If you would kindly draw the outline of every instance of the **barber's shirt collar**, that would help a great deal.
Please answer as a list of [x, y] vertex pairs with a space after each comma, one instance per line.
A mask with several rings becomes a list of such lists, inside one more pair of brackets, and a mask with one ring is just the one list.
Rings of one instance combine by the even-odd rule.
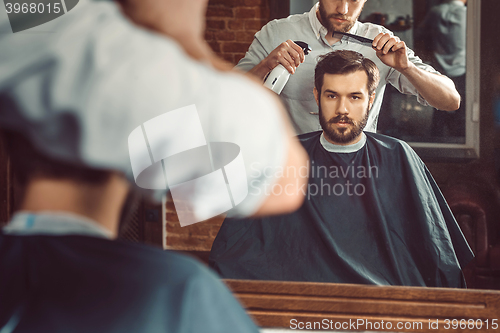
[[9, 224], [2, 229], [5, 234], [22, 236], [37, 235], [63, 236], [70, 235], [78, 235], [111, 239], [112, 233], [98, 224], [97, 222], [75, 214], [58, 212], [48, 212], [34, 213], [22, 211], [15, 214]]
[[356, 143], [351, 145], [337, 145], [330, 142], [324, 137], [324, 133], [321, 134], [320, 139], [320, 143], [322, 144], [323, 148], [329, 152], [338, 153], [351, 153], [356, 152], [362, 148], [365, 144], [367, 139], [366, 140], [366, 136], [364, 132], [362, 132], [362, 136], [360, 140]]
[[[316, 37], [319, 39], [322, 37], [326, 36], [328, 32], [326, 28], [322, 25], [318, 18], [316, 13], [317, 13], [319, 5], [319, 1], [317, 4], [313, 6], [309, 13], [309, 20]], [[360, 24], [357, 20], [354, 25], [349, 31], [350, 34], [357, 34], [358, 29]], [[341, 39], [347, 41], [347, 43], [350, 43], [349, 38], [344, 37]]]

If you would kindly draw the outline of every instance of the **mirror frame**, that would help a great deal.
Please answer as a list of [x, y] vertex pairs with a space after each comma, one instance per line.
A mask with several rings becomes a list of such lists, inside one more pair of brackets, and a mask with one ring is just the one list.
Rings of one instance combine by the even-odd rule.
[[[307, 282], [236, 280], [223, 280], [256, 323], [263, 328], [282, 328], [281, 332], [292, 332], [297, 328], [291, 328], [293, 319], [299, 322], [326, 322], [337, 329], [333, 330], [327, 328], [326, 332], [353, 331], [353, 327], [348, 322], [368, 321], [372, 323], [373, 328], [365, 326], [361, 330], [354, 328], [356, 332], [364, 331], [405, 332], [452, 332], [469, 330], [475, 332], [496, 332], [499, 326], [500, 292], [489, 290], [467, 290], [447, 288], [432, 288], [321, 283]], [[468, 325], [471, 318], [476, 327], [464, 329], [453, 325], [462, 324]], [[398, 323], [411, 323], [410, 327], [398, 328]], [[385, 322], [385, 326], [376, 328], [377, 323]], [[338, 323], [343, 328], [338, 329]]]

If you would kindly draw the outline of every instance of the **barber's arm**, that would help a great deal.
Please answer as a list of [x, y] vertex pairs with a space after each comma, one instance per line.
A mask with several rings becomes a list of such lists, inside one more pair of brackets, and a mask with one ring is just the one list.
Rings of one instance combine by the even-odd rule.
[[386, 33], [382, 33], [374, 38], [373, 46], [375, 49], [380, 60], [385, 64], [395, 69], [405, 76], [423, 98], [431, 105], [437, 109], [445, 111], [456, 111], [460, 106], [460, 96], [456, 89], [452, 80], [445, 76], [429, 72], [419, 68], [409, 60], [407, 50], [406, 44], [397, 37]]
[[281, 64], [292, 74], [294, 74], [297, 67], [305, 60], [305, 56], [304, 52], [300, 46], [290, 40], [287, 40], [274, 49], [270, 54], [252, 68], [247, 72], [252, 74], [262, 81], [266, 75], [277, 66]]

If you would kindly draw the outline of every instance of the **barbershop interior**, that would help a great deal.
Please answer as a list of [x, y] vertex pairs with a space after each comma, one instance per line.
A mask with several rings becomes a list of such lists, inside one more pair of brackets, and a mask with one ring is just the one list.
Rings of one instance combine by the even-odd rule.
[[[64, 15], [29, 29], [8, 10], [0, 15], [0, 333], [41, 332], [235, 332], [285, 333], [299, 330], [377, 332], [495, 332], [500, 329], [500, 33], [500, 0], [320, 0], [238, 0], [187, 0], [184, 6], [174, 0], [116, 1], [62, 0]], [[366, 66], [366, 58], [378, 68], [378, 89], [351, 92], [342, 123], [325, 120], [327, 110], [343, 93], [359, 72], [372, 80], [366, 67], [340, 72], [319, 72], [327, 47]], [[387, 31], [393, 32], [391, 55], [402, 40], [416, 69], [447, 81], [431, 82], [408, 76], [371, 47]], [[356, 139], [336, 144], [326, 129], [360, 126]], [[207, 49], [188, 43], [190, 28], [174, 29], [176, 22], [201, 29], [200, 41]], [[366, 91], [368, 109], [365, 120], [355, 121], [353, 112]], [[460, 95], [460, 104], [444, 111], [431, 105], [444, 105], [450, 90]], [[260, 75], [251, 72], [275, 54], [277, 60]], [[154, 139], [172, 151], [157, 159]], [[285, 49], [294, 66], [292, 76], [281, 57]], [[353, 25], [337, 34], [330, 31], [352, 19]], [[163, 12], [172, 25], [152, 24]], [[296, 108], [313, 104], [315, 109], [300, 116]], [[278, 190], [273, 184], [289, 184], [296, 195], [285, 195], [287, 185]], [[185, 116], [164, 117], [173, 106]], [[237, 181], [249, 187], [243, 195], [235, 188]], [[217, 195], [229, 193], [227, 210]], [[164, 102], [170, 109], [147, 113]], [[196, 168], [206, 156], [211, 167]], [[161, 187], [150, 186], [159, 176], [164, 183]], [[282, 48], [288, 31], [293, 42]], [[278, 93], [272, 86], [285, 77]], [[246, 156], [263, 162], [242, 162]], [[133, 159], [140, 155], [146, 164]]]

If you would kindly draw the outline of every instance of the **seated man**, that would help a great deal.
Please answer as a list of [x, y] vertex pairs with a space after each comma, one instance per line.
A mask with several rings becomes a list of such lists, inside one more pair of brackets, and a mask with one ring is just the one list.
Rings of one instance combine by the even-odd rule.
[[[465, 287], [461, 268], [474, 257], [444, 199], [423, 162], [405, 142], [379, 134], [363, 132], [379, 78], [378, 69], [372, 61], [355, 52], [343, 50], [329, 53], [320, 60], [315, 70], [315, 83], [314, 94], [319, 107], [322, 130], [298, 136], [310, 157], [309, 177], [306, 200], [298, 211], [291, 214], [257, 219], [225, 220], [213, 244], [210, 256], [210, 265], [224, 278], [303, 281], [442, 287]], [[275, 169], [276, 173], [295, 173], [305, 176], [303, 170]], [[272, 187], [271, 192], [280, 193], [287, 188]]]
[[179, 255], [142, 245], [113, 240], [117, 235], [120, 216], [129, 188], [128, 182], [121, 173], [77, 166], [50, 158], [34, 149], [23, 136], [5, 132], [2, 139], [8, 143], [12, 166], [19, 181], [26, 189], [20, 209], [0, 232], [0, 332], [186, 332], [257, 332], [257, 329], [224, 285], [212, 274], [192, 260]]

